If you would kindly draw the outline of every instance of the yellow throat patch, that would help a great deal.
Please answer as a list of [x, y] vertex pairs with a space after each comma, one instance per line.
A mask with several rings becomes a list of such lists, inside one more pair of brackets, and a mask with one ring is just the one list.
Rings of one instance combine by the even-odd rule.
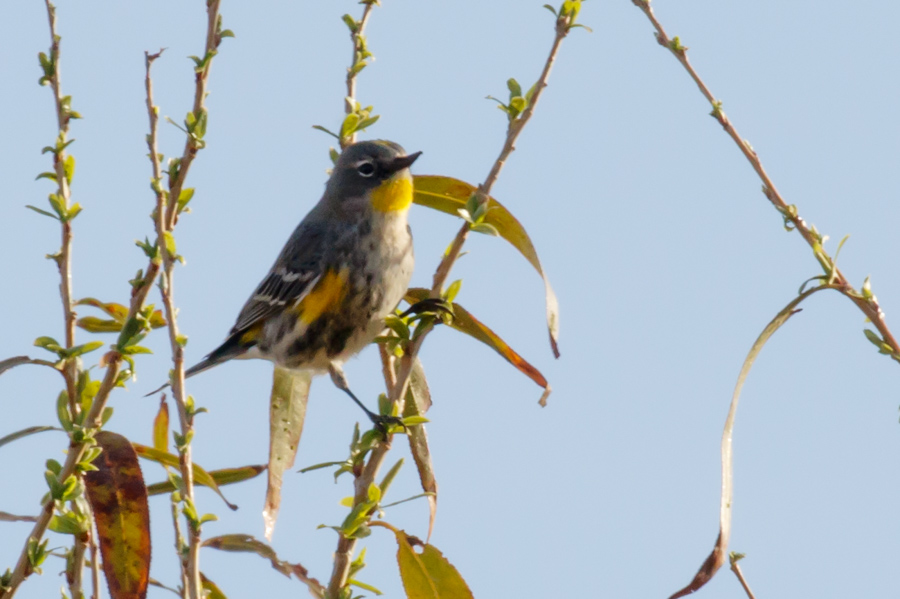
[[324, 314], [339, 309], [347, 292], [347, 285], [348, 273], [346, 268], [339, 271], [329, 270], [323, 274], [321, 278], [315, 286], [295, 307], [301, 321], [308, 325], [314, 322]]
[[413, 199], [413, 183], [411, 177], [407, 176], [394, 177], [386, 180], [377, 188], [371, 192], [371, 201], [375, 210], [383, 213], [401, 211], [408, 209]]

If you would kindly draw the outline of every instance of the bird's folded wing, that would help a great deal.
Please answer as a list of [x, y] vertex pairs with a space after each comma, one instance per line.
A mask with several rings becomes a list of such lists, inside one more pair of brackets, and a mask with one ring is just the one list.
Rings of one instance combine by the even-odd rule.
[[284, 267], [279, 267], [270, 272], [244, 306], [231, 333], [245, 330], [288, 307], [293, 306], [314, 288], [322, 273], [315, 270], [299, 271], [292, 271]]

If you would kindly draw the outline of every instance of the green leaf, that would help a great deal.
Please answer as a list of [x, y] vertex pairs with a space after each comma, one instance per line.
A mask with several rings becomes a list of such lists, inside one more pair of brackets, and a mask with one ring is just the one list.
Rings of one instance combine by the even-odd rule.
[[121, 330], [122, 324], [114, 320], [102, 319], [91, 316], [83, 317], [76, 320], [76, 325], [82, 329], [93, 333], [110, 332], [117, 332]]
[[280, 507], [282, 481], [284, 472], [293, 466], [304, 424], [311, 381], [311, 374], [304, 372], [293, 372], [280, 367], [275, 367], [273, 377], [273, 382], [270, 400], [270, 437], [267, 491], [263, 514], [266, 539], [271, 540]]
[[515, 78], [510, 78], [507, 82], [507, 86], [510, 92], [510, 98], [518, 97], [522, 96], [522, 91], [520, 85]]
[[[478, 340], [494, 350], [521, 372], [527, 376], [546, 391], [540, 400], [543, 406], [551, 389], [546, 379], [539, 371], [516, 352], [492, 330], [473, 316], [464, 308], [458, 304], [452, 303], [453, 316], [449, 326]], [[420, 288], [411, 288], [404, 299], [411, 304], [427, 299], [430, 295], [429, 290]]]
[[[336, 134], [324, 127], [319, 125], [313, 125], [312, 128], [323, 132], [337, 139], [340, 139], [340, 136]], [[336, 161], [333, 157], [333, 161], [336, 162]]]
[[[234, 468], [229, 468], [209, 471], [209, 473], [219, 486], [227, 485], [245, 481], [254, 478], [266, 470], [267, 465], [252, 465]], [[170, 493], [176, 490], [175, 486], [172, 481], [169, 480], [153, 484], [148, 486], [148, 495], [152, 496], [166, 493]]]
[[25, 207], [38, 213], [47, 216], [56, 220], [60, 220], [58, 216], [54, 214], [31, 205], [26, 205]]
[[184, 210], [193, 197], [195, 192], [195, 188], [187, 188], [181, 190], [177, 203], [177, 212], [180, 213]]
[[360, 121], [359, 114], [352, 113], [347, 115], [342, 123], [340, 132], [341, 134], [341, 138], [347, 137], [357, 130], [357, 127]]
[[99, 348], [104, 345], [104, 341], [95, 341], [73, 347], [65, 351], [67, 357], [75, 357], [86, 354]]
[[75, 169], [75, 159], [73, 155], [68, 155], [64, 162], [64, 173], [67, 181], [70, 185], [74, 175]]
[[[140, 458], [151, 460], [165, 466], [176, 468], [180, 468], [180, 462], [178, 457], [170, 453], [164, 452], [151, 447], [146, 446], [136, 443], [132, 443], [135, 451]], [[204, 469], [194, 462], [191, 469], [196, 483], [211, 488], [226, 504], [231, 510], [236, 510], [237, 506], [229, 502], [222, 493], [214, 478]]]
[[63, 347], [53, 338], [48, 336], [41, 336], [34, 340], [34, 346], [39, 347], [51, 352], [58, 354], [58, 355], [65, 351]]
[[356, 126], [355, 131], [363, 131], [370, 126], [374, 124], [378, 121], [380, 117], [379, 115], [375, 115], [375, 116], [361, 120]]
[[[545, 286], [547, 320], [551, 346], [555, 356], [559, 357], [558, 343], [559, 327], [559, 313], [558, 300], [542, 267], [535, 249], [526, 231], [515, 217], [502, 205], [491, 197], [484, 222], [494, 227], [502, 238], [508, 241], [524, 256], [543, 279]], [[477, 189], [473, 186], [454, 178], [428, 175], [415, 175], [414, 180], [414, 203], [421, 205], [458, 217], [457, 211], [465, 206], [469, 198]]]
[[99, 431], [95, 436], [96, 441], [103, 451], [93, 464], [99, 469], [84, 474], [87, 492], [96, 521], [104, 571], [112, 597], [145, 597], [149, 580], [150, 546], [149, 511], [146, 490], [137, 457], [131, 443], [123, 436], [106, 431]]

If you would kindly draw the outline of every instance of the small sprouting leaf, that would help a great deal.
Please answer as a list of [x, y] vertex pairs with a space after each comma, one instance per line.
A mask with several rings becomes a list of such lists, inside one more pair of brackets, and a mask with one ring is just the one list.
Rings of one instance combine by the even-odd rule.
[[179, 197], [177, 203], [177, 212], [179, 213], [183, 212], [186, 207], [193, 197], [195, 192], [195, 188], [185, 188], [180, 192]]
[[343, 21], [347, 25], [351, 33], [357, 33], [359, 27], [359, 23], [349, 14], [345, 14], [341, 17]]
[[378, 121], [380, 117], [379, 115], [375, 115], [375, 116], [361, 120], [357, 124], [355, 128], [354, 132], [359, 131], [363, 131], [370, 126], [374, 124]]
[[[66, 158], [63, 165], [64, 167], [64, 173], [67, 181], [70, 185], [74, 175], [75, 169], [75, 160], [74, 156], [70, 154]], [[70, 113], [70, 118], [72, 115]]]
[[104, 341], [95, 341], [73, 347], [65, 351], [66, 357], [75, 357], [86, 354], [99, 348], [104, 345]]
[[[328, 129], [322, 126], [318, 125], [313, 125], [312, 128], [323, 132], [337, 139], [340, 139], [340, 136], [336, 134]], [[336, 159], [333, 158], [333, 159], [336, 163]]]
[[360, 117], [357, 113], [352, 113], [347, 115], [342, 123], [340, 133], [341, 131], [341, 138], [347, 137], [357, 130], [357, 127], [360, 121]]
[[460, 290], [462, 285], [462, 279], [457, 279], [451, 283], [443, 293], [442, 296], [445, 301], [453, 303]]
[[48, 351], [58, 354], [58, 355], [65, 351], [63, 347], [54, 338], [47, 336], [41, 336], [34, 340], [34, 346], [39, 347]]
[[165, 452], [169, 451], [168, 443], [169, 433], [169, 414], [168, 405], [165, 400], [165, 395], [163, 394], [160, 401], [160, 407], [154, 420], [153, 429], [153, 446], [157, 451]]
[[555, 17], [557, 16], [557, 12], [555, 8], [549, 4], [546, 4], [542, 6], [550, 11]]
[[510, 78], [507, 82], [507, 86], [510, 92], [510, 98], [522, 96], [522, 91], [520, 85], [515, 78]]
[[47, 216], [56, 220], [60, 220], [58, 216], [54, 214], [31, 205], [26, 205], [25, 207], [38, 213]]

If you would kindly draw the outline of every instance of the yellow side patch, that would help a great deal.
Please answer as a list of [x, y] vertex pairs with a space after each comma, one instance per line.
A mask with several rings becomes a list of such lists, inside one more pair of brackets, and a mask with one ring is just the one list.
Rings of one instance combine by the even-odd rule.
[[259, 336], [263, 326], [263, 322], [259, 322], [251, 327], [241, 334], [239, 340], [239, 344], [243, 346], [251, 344], [257, 340]]
[[407, 176], [387, 179], [377, 188], [371, 192], [371, 199], [374, 209], [380, 212], [391, 212], [404, 210], [408, 209], [412, 202], [413, 198], [413, 184], [411, 178]]
[[347, 282], [348, 274], [346, 268], [340, 271], [328, 270], [320, 279], [314, 288], [296, 305], [295, 309], [299, 315], [301, 321], [308, 325], [315, 321], [325, 313], [339, 309], [347, 292]]

